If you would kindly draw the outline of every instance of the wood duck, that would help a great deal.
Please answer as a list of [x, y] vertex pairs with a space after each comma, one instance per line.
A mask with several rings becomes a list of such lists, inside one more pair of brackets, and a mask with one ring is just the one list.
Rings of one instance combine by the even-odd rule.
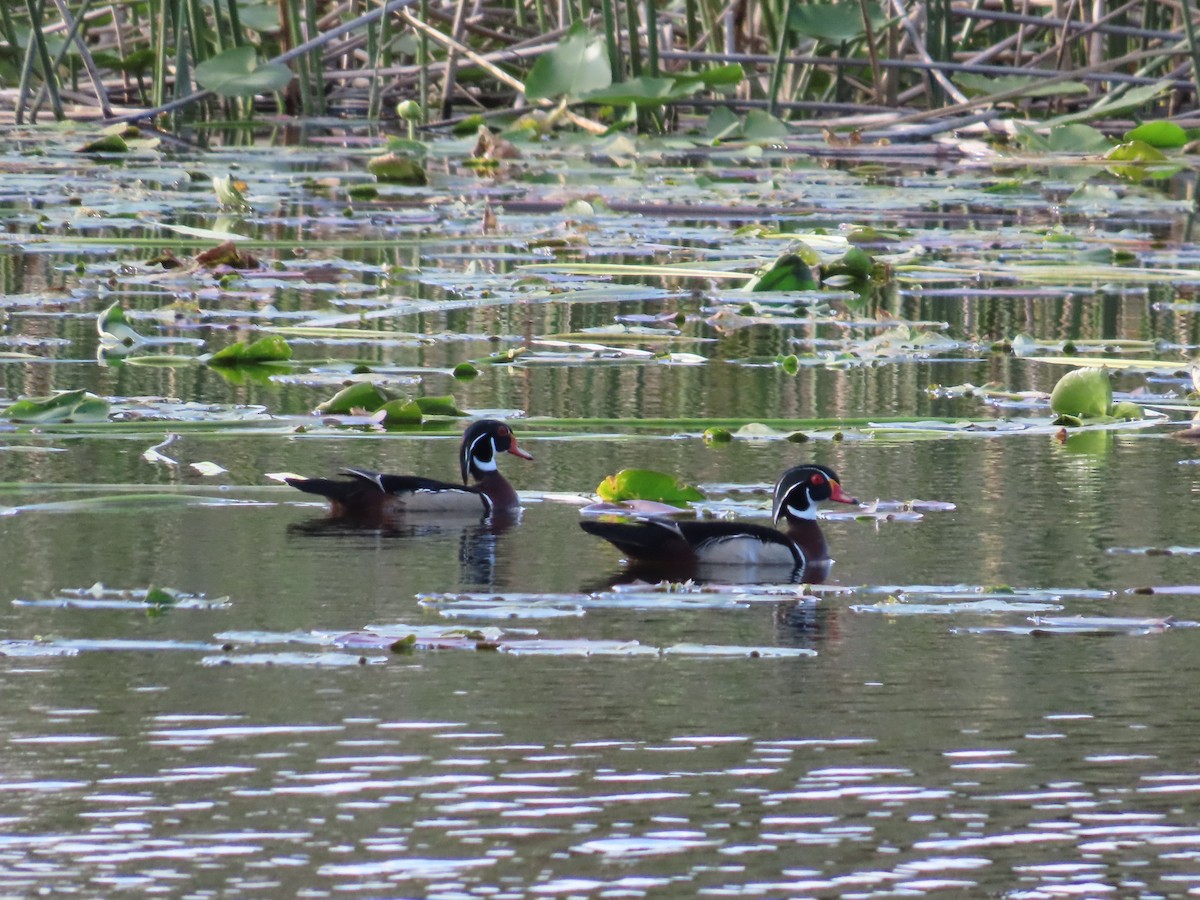
[[786, 567], [813, 583], [823, 581], [831, 563], [826, 542], [817, 521], [818, 503], [828, 500], [855, 505], [858, 501], [843, 492], [836, 472], [825, 466], [809, 464], [788, 469], [779, 479], [773, 492], [772, 519], [777, 524], [781, 518], [787, 520], [784, 531], [765, 526], [733, 521], [679, 521], [665, 517], [647, 517], [636, 522], [580, 521], [583, 529], [612, 543], [636, 565], [658, 565], [675, 570], [689, 567], [719, 565], [750, 567]]
[[464, 433], [460, 449], [461, 485], [421, 477], [384, 474], [360, 468], [343, 468], [344, 479], [286, 478], [286, 483], [303, 491], [326, 497], [330, 502], [332, 516], [365, 520], [386, 520], [403, 514], [434, 512], [452, 515], [490, 515], [514, 513], [519, 505], [518, 493], [498, 471], [497, 456], [505, 452], [532, 461], [532, 455], [520, 448], [510, 428], [503, 422], [485, 419], [472, 423]]

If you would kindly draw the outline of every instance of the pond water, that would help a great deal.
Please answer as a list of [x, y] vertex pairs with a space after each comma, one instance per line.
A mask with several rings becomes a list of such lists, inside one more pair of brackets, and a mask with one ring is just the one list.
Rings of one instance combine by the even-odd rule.
[[[1137, 184], [1082, 160], [930, 160], [937, 148], [875, 148], [835, 161], [819, 145], [710, 151], [681, 141], [536, 148], [489, 180], [462, 165], [470, 142], [434, 146], [431, 188], [385, 188], [379, 200], [348, 200], [370, 146], [354, 135], [299, 147], [196, 153], [147, 148], [116, 164], [68, 153], [83, 137], [37, 129], [3, 136], [3, 400], [85, 388], [112, 404], [105, 420], [13, 425], [0, 436], [0, 673], [0, 894], [94, 896], [136, 889], [162, 896], [625, 897], [732, 896], [1183, 896], [1200, 891], [1200, 771], [1192, 690], [1200, 676], [1195, 530], [1200, 448], [1171, 436], [1190, 417], [1188, 360], [1199, 342], [1190, 173]], [[706, 489], [708, 514], [765, 518], [774, 477], [805, 460], [831, 465], [866, 506], [822, 520], [835, 562], [828, 584], [628, 584], [619, 551], [579, 530], [580, 508], [606, 475], [631, 466], [670, 472]], [[311, 415], [363, 364], [397, 393], [453, 396], [464, 410], [507, 418], [535, 461], [501, 461], [525, 508], [513, 527], [422, 518], [387, 530], [333, 528], [315, 499], [270, 480], [268, 472], [332, 473], [345, 464], [454, 479], [460, 424], [384, 430], [355, 419]], [[894, 278], [865, 292], [749, 298], [734, 281], [585, 271], [579, 263], [691, 263], [749, 272], [787, 247], [777, 229], [836, 238], [868, 225], [864, 247], [893, 264]], [[1112, 362], [1116, 390], [1170, 420], [1063, 432], [1046, 407], [1065, 339]], [[161, 242], [185, 258], [214, 243], [158, 224], [248, 233], [265, 267], [239, 276], [146, 267]], [[192, 357], [283, 328], [296, 357], [284, 368], [222, 372]], [[140, 334], [176, 340], [97, 360], [96, 315], [118, 300]], [[223, 223], [207, 181], [235, 166], [254, 210]], [[450, 367], [522, 345], [528, 355], [456, 382]], [[739, 432], [730, 443], [706, 443], [701, 433], [717, 419]], [[658, 329], [646, 338], [603, 331], [617, 321]], [[480, 234], [486, 196], [499, 226]], [[797, 353], [794, 375], [776, 358]]]

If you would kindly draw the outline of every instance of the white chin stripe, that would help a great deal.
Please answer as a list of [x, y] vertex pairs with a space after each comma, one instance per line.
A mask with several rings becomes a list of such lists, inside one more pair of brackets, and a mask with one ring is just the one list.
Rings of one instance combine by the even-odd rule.
[[785, 507], [785, 512], [793, 518], [813, 520], [817, 519], [817, 511], [815, 505], [810, 504], [809, 506], [803, 509], [798, 509], [790, 505]]
[[477, 470], [487, 472], [496, 471], [498, 467], [495, 461], [496, 451], [494, 440], [492, 443], [492, 449], [491, 458], [485, 461], [479, 458], [476, 454], [476, 449], [480, 441], [492, 441], [491, 436], [486, 434], [481, 435], [466, 448], [466, 452], [468, 464], [468, 469], [473, 465]]

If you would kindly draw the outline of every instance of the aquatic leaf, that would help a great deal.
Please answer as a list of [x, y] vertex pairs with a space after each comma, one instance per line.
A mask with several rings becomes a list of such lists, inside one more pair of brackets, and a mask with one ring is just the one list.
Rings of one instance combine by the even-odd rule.
[[802, 291], [815, 289], [818, 285], [808, 264], [798, 254], [789, 253], [780, 257], [763, 270], [746, 286], [746, 290], [753, 292], [772, 291]]
[[214, 192], [219, 204], [223, 210], [231, 212], [248, 212], [252, 209], [245, 197], [243, 192], [245, 185], [235, 180], [231, 174], [222, 176], [215, 176], [211, 179]]
[[18, 400], [0, 412], [0, 416], [16, 422], [53, 423], [106, 422], [110, 411], [110, 402], [85, 390], [80, 390], [63, 391], [47, 397], [25, 398]]
[[657, 106], [688, 96], [701, 88], [698, 82], [690, 82], [682, 85], [672, 78], [662, 77], [639, 76], [594, 91], [590, 91], [580, 97], [584, 102], [617, 106]]
[[388, 153], [371, 158], [367, 164], [367, 170], [380, 181], [413, 186], [423, 186], [428, 184], [428, 178], [425, 168], [416, 160], [406, 155], [394, 153]]
[[1145, 122], [1124, 134], [1124, 141], [1139, 141], [1157, 148], [1176, 148], [1184, 146], [1188, 141], [1188, 134], [1183, 128], [1174, 122], [1167, 120], [1157, 120]]
[[1173, 81], [1167, 77], [1154, 83], [1131, 88], [1118, 96], [1102, 95], [1099, 100], [1086, 109], [1060, 116], [1049, 121], [1052, 126], [1081, 122], [1102, 117], [1112, 119], [1125, 112], [1136, 110], [1173, 88]]
[[705, 134], [714, 141], [733, 139], [741, 135], [742, 123], [736, 114], [728, 106], [718, 106], [713, 109], [709, 116], [705, 126]]
[[822, 2], [790, 4], [787, 22], [789, 28], [802, 36], [816, 38], [834, 43], [842, 43], [860, 38], [866, 33], [863, 14], [865, 10], [874, 29], [879, 29], [886, 21], [880, 5], [874, 2], [864, 4], [848, 0], [841, 2]]
[[1142, 140], [1133, 140], [1121, 144], [1113, 148], [1105, 154], [1105, 158], [1112, 161], [1131, 162], [1160, 162], [1166, 160], [1166, 156], [1157, 148]]
[[846, 275], [855, 280], [865, 280], [870, 278], [874, 272], [875, 264], [871, 256], [859, 247], [852, 247], [840, 258], [822, 266], [823, 277], [827, 280], [829, 276]]
[[673, 476], [652, 470], [638, 469], [626, 469], [607, 477], [597, 488], [596, 493], [604, 500], [614, 502], [633, 499], [650, 500], [682, 505], [688, 502], [705, 499], [703, 493]]
[[961, 87], [968, 96], [978, 96], [1009, 92], [1019, 90], [1023, 97], [1034, 98], [1067, 96], [1090, 93], [1087, 85], [1078, 81], [1055, 82], [1047, 85], [1045, 77], [1015, 75], [989, 76], [968, 72], [954, 74], [953, 81]]
[[385, 424], [395, 425], [408, 424], [420, 424], [424, 418], [424, 413], [418, 402], [410, 399], [395, 399], [387, 402], [378, 407], [376, 411], [383, 413], [383, 420]]
[[97, 330], [102, 346], [112, 347], [116, 346], [131, 347], [141, 342], [143, 338], [129, 324], [119, 300], [104, 310], [97, 318]]
[[201, 475], [206, 477], [210, 477], [225, 473], [229, 470], [221, 466], [210, 461], [191, 462], [190, 467]]
[[197, 82], [202, 87], [224, 97], [251, 97], [257, 94], [278, 91], [286, 87], [293, 77], [290, 69], [284, 64], [259, 62], [255, 45], [247, 43], [214, 55], [196, 65], [194, 75]]
[[704, 440], [708, 443], [727, 443], [733, 440], [733, 434], [728, 428], [720, 427], [713, 427], [705, 430], [704, 435]]
[[178, 461], [165, 455], [161, 451], [179, 439], [179, 435], [175, 433], [168, 433], [163, 441], [149, 448], [143, 452], [142, 457], [145, 461], [156, 464], [163, 464], [172, 466], [178, 465]]
[[120, 134], [106, 134], [89, 142], [78, 150], [82, 153], [128, 153], [130, 148], [125, 139]]
[[767, 141], [785, 138], [789, 136], [790, 132], [786, 124], [780, 119], [764, 110], [752, 109], [746, 115], [742, 130], [742, 137], [749, 141]]
[[480, 374], [479, 369], [470, 362], [463, 362], [456, 365], [453, 370], [453, 376], [456, 380], [467, 381], [474, 379]]
[[1067, 373], [1060, 378], [1053, 389], [1050, 400], [1051, 410], [1061, 415], [1077, 416], [1081, 418], [1108, 416], [1112, 403], [1112, 388], [1108, 373], [1102, 369], [1082, 368]]
[[447, 395], [443, 396], [425, 396], [416, 398], [415, 403], [424, 414], [433, 416], [463, 417], [469, 415], [458, 407], [453, 396]]
[[1081, 124], [1061, 124], [1050, 128], [1047, 134], [1043, 135], [1035, 129], [1024, 126], [1017, 125], [1017, 141], [1028, 149], [1042, 152], [1083, 154], [1104, 153], [1111, 149], [1112, 143], [1102, 132], [1090, 126]]
[[40, 599], [17, 599], [12, 602], [14, 606], [92, 610], [146, 610], [149, 606], [152, 610], [179, 609], [199, 610], [228, 608], [230, 604], [228, 596], [209, 599], [203, 594], [191, 594], [171, 588], [123, 589], [108, 588], [100, 582], [86, 588], [72, 588], [55, 591], [52, 597]]
[[1110, 414], [1115, 418], [1128, 420], [1141, 419], [1145, 418], [1145, 414], [1142, 408], [1138, 404], [1128, 400], [1121, 400], [1115, 404]]
[[338, 392], [333, 397], [317, 406], [316, 412], [328, 414], [348, 414], [358, 410], [373, 412], [390, 402], [397, 399], [374, 382], [353, 382]]
[[285, 362], [292, 358], [292, 348], [284, 338], [276, 334], [272, 334], [253, 342], [241, 341], [222, 348], [208, 358], [208, 365], [213, 366], [243, 366], [258, 363]]
[[260, 263], [256, 257], [239, 249], [233, 240], [228, 240], [215, 247], [210, 248], [200, 253], [195, 257], [195, 261], [198, 265], [208, 268], [216, 268], [222, 266], [227, 266], [234, 269], [243, 270], [255, 269], [260, 267]]
[[591, 33], [581, 20], [576, 20], [553, 49], [537, 58], [525, 83], [525, 96], [531, 100], [564, 96], [572, 98], [608, 87], [612, 82], [612, 70], [602, 37]]

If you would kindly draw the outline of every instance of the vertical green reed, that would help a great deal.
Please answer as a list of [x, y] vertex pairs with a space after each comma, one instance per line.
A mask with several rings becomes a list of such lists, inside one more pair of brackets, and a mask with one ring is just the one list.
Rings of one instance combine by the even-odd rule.
[[787, 0], [781, 15], [782, 22], [777, 31], [775, 62], [770, 74], [768, 90], [768, 112], [772, 115], [777, 115], [778, 110], [779, 96], [786, 64], [785, 60], [790, 43], [790, 30], [788, 26], [792, 10], [796, 0]]
[[630, 65], [630, 72], [633, 78], [641, 77], [642, 72], [642, 64], [640, 48], [640, 24], [635, 0], [627, 0], [625, 6], [627, 22], [626, 26], [628, 37], [628, 50]]
[[659, 39], [656, 0], [645, 0], [645, 23], [647, 38], [647, 69], [650, 77], [658, 77], [660, 73], [658, 37]]
[[618, 82], [623, 80], [622, 74], [622, 58], [615, 5], [615, 0], [601, 0], [601, 7], [605, 33], [605, 39], [613, 81]]
[[685, 0], [685, 11], [686, 21], [685, 25], [686, 43], [688, 51], [695, 50], [699, 37], [698, 27], [700, 23], [700, 14], [696, 0]]
[[[45, 39], [43, 24], [43, 16], [45, 12], [45, 0], [25, 0], [30, 19], [30, 39], [25, 63], [22, 71], [20, 95], [22, 100], [27, 98], [35, 63], [40, 69], [43, 79], [43, 85], [48, 94], [55, 118], [61, 121], [65, 116], [58, 90], [57, 72], [52, 62]], [[17, 122], [21, 121], [21, 106], [17, 107]]]

